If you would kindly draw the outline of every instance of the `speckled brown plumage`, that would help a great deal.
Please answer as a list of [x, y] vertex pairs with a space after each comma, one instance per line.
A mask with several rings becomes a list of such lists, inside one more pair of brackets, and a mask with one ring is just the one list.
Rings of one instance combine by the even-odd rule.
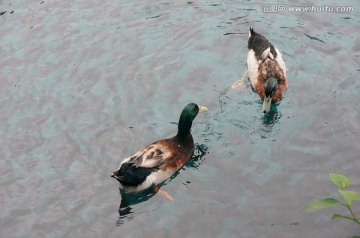
[[190, 134], [182, 141], [181, 141], [176, 137], [170, 138], [172, 139], [162, 140], [157, 143], [161, 146], [166, 146], [167, 150], [171, 151], [172, 155], [164, 164], [160, 166], [159, 170], [166, 170], [171, 169], [176, 171], [182, 167], [190, 158], [194, 150], [194, 143], [193, 138], [191, 134]]
[[268, 59], [259, 64], [259, 67], [257, 75], [255, 75], [252, 85], [262, 99], [264, 99], [265, 95], [265, 93], [264, 86], [267, 80], [272, 77], [277, 79], [278, 84], [278, 88], [274, 95], [272, 97], [272, 102], [275, 103], [279, 101], [282, 97], [282, 92], [286, 89], [288, 84], [287, 81], [286, 77], [283, 70], [280, 67], [277, 61], [268, 58]]

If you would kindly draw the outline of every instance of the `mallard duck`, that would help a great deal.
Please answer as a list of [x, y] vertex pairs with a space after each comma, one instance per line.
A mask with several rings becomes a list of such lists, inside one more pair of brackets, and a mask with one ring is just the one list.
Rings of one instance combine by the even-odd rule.
[[252, 82], [252, 86], [263, 100], [262, 111], [267, 114], [270, 110], [271, 103], [276, 103], [282, 98], [282, 94], [288, 85], [286, 74], [286, 66], [278, 49], [268, 41], [265, 37], [260, 34], [256, 33], [252, 27], [250, 27], [249, 34], [247, 64], [248, 70], [247, 74], [250, 78]]
[[180, 116], [177, 135], [171, 138], [159, 140], [141, 149], [133, 155], [123, 160], [120, 165], [118, 170], [112, 173], [111, 177], [113, 177], [119, 181], [122, 188], [124, 188], [131, 193], [138, 192], [154, 186], [154, 191], [157, 192], [157, 186], [173, 175], [177, 171], [189, 160], [194, 150], [194, 142], [191, 133], [192, 122], [199, 112], [204, 112], [208, 108], [199, 106], [193, 103], [189, 103], [183, 110]]

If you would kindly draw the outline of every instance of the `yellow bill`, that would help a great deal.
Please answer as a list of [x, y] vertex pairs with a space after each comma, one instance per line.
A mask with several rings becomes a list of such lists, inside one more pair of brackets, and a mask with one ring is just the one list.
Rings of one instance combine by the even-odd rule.
[[272, 100], [271, 97], [265, 97], [263, 103], [262, 108], [262, 112], [264, 113], [268, 113], [270, 111], [271, 103]]
[[208, 110], [208, 108], [204, 106], [199, 106], [199, 112], [204, 112]]

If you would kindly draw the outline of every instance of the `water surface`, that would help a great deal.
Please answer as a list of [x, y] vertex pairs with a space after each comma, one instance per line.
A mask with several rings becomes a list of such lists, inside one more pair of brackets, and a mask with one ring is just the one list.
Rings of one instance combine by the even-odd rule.
[[[289, 238], [312, 237], [346, 237], [360, 233], [350, 221], [330, 220], [330, 214], [343, 211], [337, 208], [316, 212], [303, 212], [303, 205], [317, 197], [337, 196], [336, 188], [327, 177], [329, 172], [345, 173], [352, 181], [352, 187], [359, 192], [360, 148], [360, 58], [360, 12], [356, 1], [340, 2], [345, 6], [354, 6], [354, 11], [346, 13], [312, 12], [263, 13], [261, 1], [99, 1], [58, 1], [2, 0], [0, 4], [0, 104], [0, 180], [1, 208], [0, 237], [284, 237]], [[192, 131], [196, 143], [207, 150], [200, 158], [188, 164], [162, 188], [172, 195], [174, 203], [156, 195], [132, 206], [132, 211], [119, 222], [119, 207], [121, 199], [117, 182], [109, 177], [123, 159], [150, 142], [175, 135], [179, 113], [189, 101], [208, 106], [209, 111], [196, 117]], [[232, 90], [231, 85], [240, 78], [246, 68], [247, 32], [251, 25], [280, 49], [288, 68], [289, 87], [282, 102], [267, 115], [261, 114], [261, 102], [247, 81], [241, 90]], [[337, 6], [339, 1], [321, 1], [322, 5]], [[302, 1], [302, 5], [314, 5], [308, 1]], [[358, 203], [354, 210], [360, 214]]]

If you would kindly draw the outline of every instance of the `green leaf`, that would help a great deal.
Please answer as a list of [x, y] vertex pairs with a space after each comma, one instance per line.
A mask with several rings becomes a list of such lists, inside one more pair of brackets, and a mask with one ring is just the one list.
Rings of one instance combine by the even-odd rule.
[[342, 189], [344, 189], [350, 184], [350, 180], [345, 176], [341, 174], [331, 173], [329, 173], [329, 177], [332, 182], [336, 185]]
[[339, 218], [343, 218], [346, 216], [339, 214], [333, 214], [331, 218], [334, 219]]
[[303, 208], [306, 210], [314, 210], [326, 208], [331, 207], [342, 203], [336, 199], [334, 198], [326, 198], [324, 199], [316, 199], [308, 204]]
[[353, 201], [360, 201], [360, 194], [359, 192], [344, 190], [339, 189], [338, 192], [342, 195], [344, 199], [346, 204], [350, 206]]

